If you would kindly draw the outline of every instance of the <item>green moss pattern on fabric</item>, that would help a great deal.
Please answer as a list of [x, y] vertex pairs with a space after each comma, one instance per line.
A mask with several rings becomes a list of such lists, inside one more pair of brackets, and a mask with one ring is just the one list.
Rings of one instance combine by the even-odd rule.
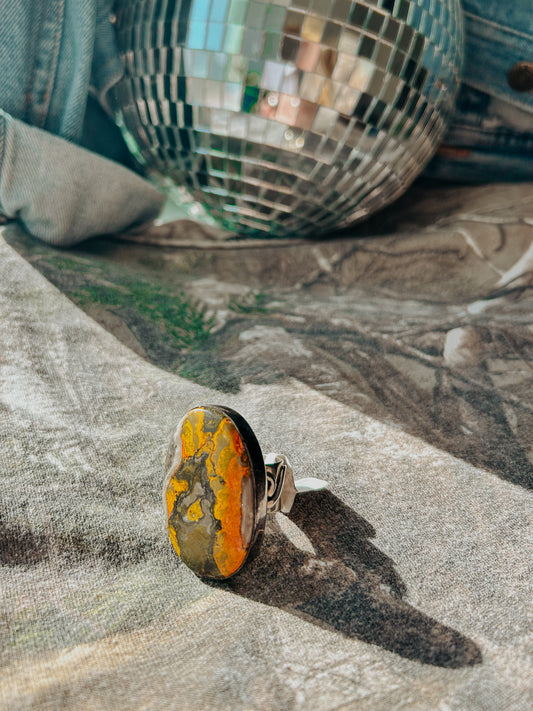
[[[117, 321], [121, 321], [138, 343], [138, 350], [150, 360], [158, 365], [173, 371], [179, 369], [183, 355], [206, 344], [213, 327], [213, 317], [209, 315], [207, 308], [196, 299], [187, 296], [182, 289], [172, 284], [151, 280], [136, 268], [118, 261], [111, 262], [106, 257], [106, 249], [99, 253], [89, 246], [86, 251], [82, 249], [71, 255], [17, 234], [12, 243], [19, 251], [68, 297], [106, 327], [124, 341], [124, 333], [117, 332]], [[145, 264], [145, 272], [156, 271], [157, 266]], [[113, 329], [110, 319], [116, 325]]]

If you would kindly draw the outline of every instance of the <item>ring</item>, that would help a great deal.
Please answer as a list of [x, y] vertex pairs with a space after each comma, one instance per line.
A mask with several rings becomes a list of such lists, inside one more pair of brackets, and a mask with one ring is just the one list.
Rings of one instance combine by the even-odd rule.
[[167, 457], [164, 490], [164, 506], [168, 536], [176, 553], [195, 574], [202, 578], [223, 580], [233, 576], [258, 553], [262, 542], [267, 514], [275, 512], [289, 513], [297, 493], [322, 488], [326, 484], [322, 480], [310, 478], [295, 483], [291, 465], [284, 455], [270, 454], [264, 458], [253, 430], [241, 415], [228, 407], [206, 405], [193, 408], [182, 419], [173, 436]]

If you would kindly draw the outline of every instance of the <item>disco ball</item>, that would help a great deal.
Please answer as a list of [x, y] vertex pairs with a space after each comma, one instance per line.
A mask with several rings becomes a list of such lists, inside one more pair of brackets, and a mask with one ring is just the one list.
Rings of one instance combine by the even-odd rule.
[[370, 215], [398, 197], [424, 168], [441, 140], [453, 106], [462, 55], [462, 15], [459, 0], [117, 0], [115, 25], [126, 72], [116, 91], [117, 118], [148, 164], [187, 188], [223, 226], [237, 233], [279, 236], [311, 234], [344, 227]]

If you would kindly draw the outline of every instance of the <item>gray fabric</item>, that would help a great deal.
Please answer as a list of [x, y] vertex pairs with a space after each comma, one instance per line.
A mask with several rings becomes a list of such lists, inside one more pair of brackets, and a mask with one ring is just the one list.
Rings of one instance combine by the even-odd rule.
[[[70, 254], [86, 281], [110, 286], [114, 275], [89, 270], [103, 254], [107, 263], [121, 269], [130, 250], [139, 280], [156, 278], [209, 303], [213, 316], [211, 357], [218, 346], [220, 361], [239, 381], [231, 393], [210, 389], [148, 362], [108, 333], [38, 272], [53, 261], [53, 250], [43, 245], [23, 259], [24, 239], [13, 234], [0, 243], [0, 559], [0, 708], [13, 709], [352, 709], [527, 710], [533, 704], [531, 642], [531, 495], [528, 489], [531, 454], [531, 303], [529, 294], [532, 234], [531, 193], [524, 188], [504, 199], [468, 192], [469, 217], [456, 197], [439, 227], [434, 215], [447, 201], [422, 201], [411, 217], [420, 227], [388, 237], [287, 247], [159, 252], [158, 248], [123, 245]], [[297, 475], [328, 479], [329, 491], [302, 495], [289, 518], [278, 514], [269, 522], [262, 554], [229, 584], [205, 585], [175, 558], [162, 528], [161, 489], [165, 449], [175, 424], [188, 408], [204, 401], [224, 404], [239, 410], [251, 423], [264, 451], [280, 450], [290, 457]], [[420, 394], [439, 378], [434, 402], [451, 417], [432, 420], [434, 433], [413, 428], [418, 397], [420, 423], [431, 412]], [[499, 437], [505, 450], [514, 440], [524, 456], [484, 463], [476, 453]], [[59, 271], [65, 292], [75, 298], [75, 267], [66, 260]], [[243, 295], [262, 284], [267, 307], [248, 311]], [[456, 452], [445, 437], [454, 414], [465, 438]], [[203, 358], [209, 349], [203, 340], [192, 354], [182, 345], [181, 364]], [[357, 364], [346, 364], [345, 333], [356, 335]], [[117, 310], [109, 328], [124, 338], [125, 311]], [[489, 408], [497, 404], [507, 419], [507, 430]], [[405, 398], [411, 382], [420, 385], [411, 402]], [[102, 317], [103, 307], [82, 305]]]
[[66, 246], [74, 244], [96, 234], [105, 234], [153, 220], [163, 205], [164, 197], [150, 184], [136, 174], [120, 165], [44, 131], [12, 118], [0, 110], [0, 213], [11, 219], [17, 219], [35, 236], [52, 244]]

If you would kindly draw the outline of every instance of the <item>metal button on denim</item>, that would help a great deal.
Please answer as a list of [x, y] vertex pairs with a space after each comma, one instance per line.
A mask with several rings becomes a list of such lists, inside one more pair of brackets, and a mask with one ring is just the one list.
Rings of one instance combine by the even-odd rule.
[[533, 62], [523, 61], [515, 64], [508, 72], [508, 80], [509, 84], [515, 91], [524, 92], [533, 90]]

